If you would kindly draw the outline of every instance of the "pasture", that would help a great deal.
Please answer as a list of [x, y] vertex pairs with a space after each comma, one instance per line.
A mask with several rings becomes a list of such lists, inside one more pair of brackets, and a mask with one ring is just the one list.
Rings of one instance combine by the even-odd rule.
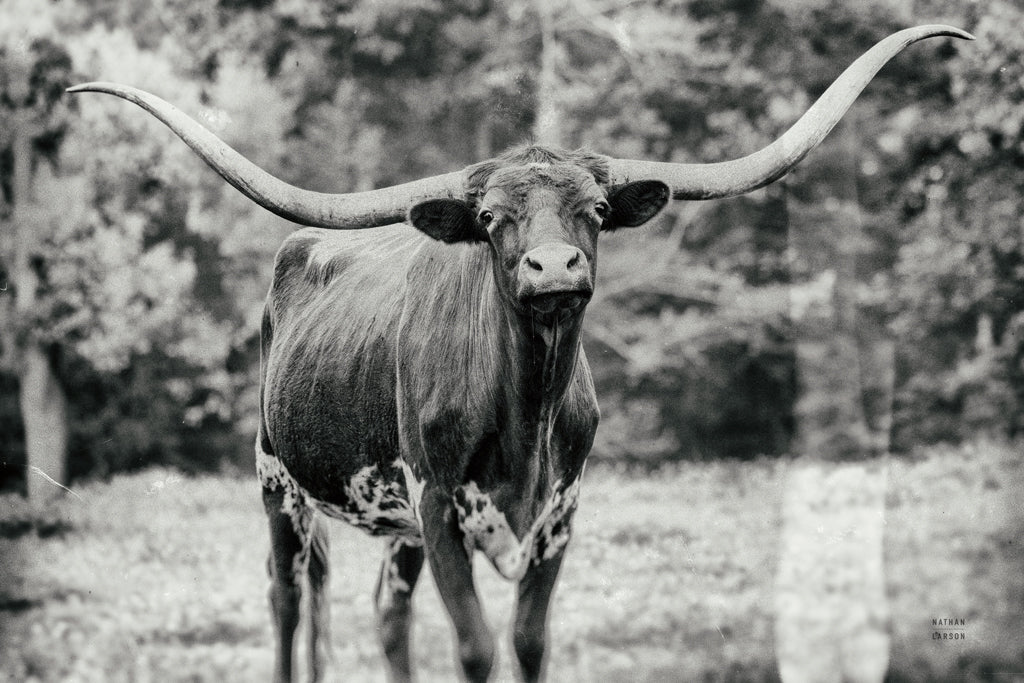
[[[48, 510], [37, 510], [15, 495], [0, 498], [0, 679], [48, 681], [266, 681], [272, 660], [264, 565], [268, 543], [254, 476], [184, 476], [164, 469], [80, 485]], [[785, 481], [793, 460], [678, 464], [652, 473], [627, 472], [596, 462], [587, 471], [573, 540], [553, 605], [549, 681], [618, 681], [775, 680], [773, 588]], [[932, 449], [913, 458], [888, 460], [884, 542], [891, 637], [890, 680], [1024, 680], [1024, 472], [1018, 447], [980, 441], [969, 446]], [[371, 597], [383, 544], [342, 525], [333, 524], [331, 598], [335, 665], [341, 681], [383, 681]], [[419, 681], [447, 681], [456, 678], [450, 629], [429, 574], [424, 575], [415, 598], [414, 648]], [[477, 564], [477, 579], [491, 625], [500, 635], [497, 680], [515, 680], [507, 628], [514, 589], [482, 562]], [[962, 641], [933, 640], [932, 618], [965, 618], [967, 638]]]

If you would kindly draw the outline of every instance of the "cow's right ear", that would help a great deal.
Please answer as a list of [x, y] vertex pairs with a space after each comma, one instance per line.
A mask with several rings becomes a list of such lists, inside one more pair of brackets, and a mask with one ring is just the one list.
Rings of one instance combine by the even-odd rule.
[[409, 222], [418, 229], [432, 238], [448, 243], [487, 241], [486, 231], [478, 225], [472, 208], [464, 201], [453, 199], [431, 199], [415, 205], [409, 210]]

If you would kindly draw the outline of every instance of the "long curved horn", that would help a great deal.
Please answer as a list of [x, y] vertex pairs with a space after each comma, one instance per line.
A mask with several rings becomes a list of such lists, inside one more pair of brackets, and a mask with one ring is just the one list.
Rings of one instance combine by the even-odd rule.
[[725, 162], [698, 164], [609, 159], [611, 183], [618, 184], [640, 179], [661, 179], [672, 188], [674, 198], [693, 200], [720, 198], [742, 194], [764, 186], [782, 177], [826, 136], [838, 122], [876, 73], [893, 57], [910, 44], [934, 36], [949, 36], [973, 40], [973, 35], [946, 25], [926, 25], [899, 31], [880, 41], [845, 70], [798, 121], [784, 134], [768, 146], [743, 158]]
[[210, 166], [233, 186], [254, 202], [282, 217], [303, 225], [339, 229], [352, 229], [374, 227], [404, 220], [409, 207], [418, 200], [448, 196], [465, 196], [464, 172], [458, 171], [381, 189], [346, 194], [329, 194], [300, 189], [271, 175], [245, 158], [207, 129], [175, 107], [157, 96], [129, 86], [103, 82], [92, 82], [68, 88], [68, 93], [99, 92], [114, 95], [136, 104], [156, 117], [172, 130]]

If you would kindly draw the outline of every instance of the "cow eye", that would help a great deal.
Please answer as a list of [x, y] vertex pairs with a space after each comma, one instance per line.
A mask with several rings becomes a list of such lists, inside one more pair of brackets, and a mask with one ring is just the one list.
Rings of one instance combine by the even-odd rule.
[[595, 213], [601, 218], [604, 219], [608, 217], [610, 213], [610, 207], [608, 203], [604, 201], [600, 201], [596, 203], [594, 209]]
[[478, 219], [482, 225], [488, 225], [494, 220], [494, 215], [492, 211], [486, 209], [481, 211], [478, 215]]

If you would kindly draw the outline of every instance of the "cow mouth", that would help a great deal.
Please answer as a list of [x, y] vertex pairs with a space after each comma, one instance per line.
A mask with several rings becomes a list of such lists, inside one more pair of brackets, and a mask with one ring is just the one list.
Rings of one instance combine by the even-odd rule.
[[544, 322], [556, 322], [560, 319], [564, 320], [584, 308], [591, 298], [591, 292], [584, 290], [557, 292], [538, 294], [531, 297], [528, 302], [535, 316], [539, 317]]

